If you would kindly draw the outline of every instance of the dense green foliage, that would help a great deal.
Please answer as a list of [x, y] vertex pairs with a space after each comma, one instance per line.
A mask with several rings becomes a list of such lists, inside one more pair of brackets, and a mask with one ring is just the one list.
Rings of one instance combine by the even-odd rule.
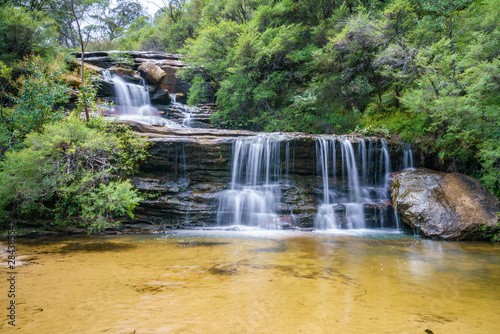
[[[49, 60], [54, 59], [59, 46], [78, 47], [76, 23], [81, 20], [87, 49], [127, 49], [160, 50], [185, 53], [188, 65], [182, 76], [193, 83], [188, 102], [217, 101], [219, 108], [212, 121], [226, 127], [271, 131], [305, 131], [317, 133], [348, 133], [355, 130], [365, 133], [378, 129], [398, 135], [404, 140], [414, 143], [436, 161], [428, 159], [432, 166], [443, 170], [463, 172], [478, 178], [500, 197], [500, 0], [227, 0], [166, 0], [153, 18], [148, 17], [141, 6], [133, 0], [110, 2], [106, 0], [10, 0], [0, 5], [0, 97], [2, 101], [2, 117], [7, 121], [1, 122], [0, 145], [4, 151], [15, 146], [30, 129], [40, 129], [42, 123], [9, 120], [22, 105], [18, 100], [4, 97], [22, 88], [11, 84], [25, 71], [18, 65], [27, 54], [35, 53]], [[71, 16], [68, 4], [74, 5], [75, 13]]]
[[[61, 45], [69, 43], [76, 46], [74, 22], [68, 14], [67, 1], [52, 0], [46, 1], [25, 1], [19, 0], [0, 3], [0, 228], [3, 221], [14, 219], [26, 220], [48, 219], [62, 225], [75, 225], [88, 227], [89, 231], [98, 230], [116, 223], [118, 217], [126, 215], [133, 217], [133, 210], [142, 198], [128, 180], [129, 176], [137, 172], [138, 162], [146, 158], [146, 142], [136, 137], [126, 126], [102, 121], [98, 117], [84, 123], [78, 116], [85, 110], [98, 114], [101, 107], [96, 101], [97, 87], [92, 77], [87, 72], [85, 83], [79, 86], [74, 96], [75, 110], [65, 110], [64, 105], [68, 102], [70, 90], [66, 81], [70, 76], [65, 65], [69, 55], [59, 55]], [[106, 4], [102, 1], [73, 0], [78, 12]], [[122, 26], [126, 26], [125, 18], [119, 17]], [[115, 29], [112, 33], [116, 36], [123, 30]], [[117, 5], [127, 13], [120, 0]]]
[[134, 138], [125, 127], [95, 119], [88, 123], [73, 116], [62, 121], [45, 125], [41, 132], [30, 132], [24, 142], [24, 149], [7, 152], [1, 165], [0, 178], [0, 210], [8, 210], [8, 217], [13, 218], [37, 217], [42, 218], [55, 218], [58, 223], [65, 224], [75, 221], [99, 229], [107, 225], [114, 217], [127, 214], [133, 217], [133, 209], [141, 199], [125, 177], [135, 171], [138, 162], [145, 157], [145, 142]]
[[38, 11], [26, 11], [19, 7], [5, 6], [0, 6], [0, 60], [8, 64], [22, 60], [26, 56], [35, 53], [47, 57], [53, 57], [57, 54], [59, 47], [57, 41], [57, 37], [55, 25], [53, 19]]
[[441, 169], [464, 172], [480, 179], [500, 197], [500, 55], [499, 0], [438, 0], [349, 1], [235, 0], [230, 2], [194, 1], [184, 7], [186, 16], [198, 18], [193, 35], [185, 41], [181, 51], [189, 57], [185, 60], [190, 64], [183, 76], [192, 82], [189, 103], [216, 99], [220, 109], [213, 117], [213, 121], [227, 127], [269, 131], [302, 131], [348, 133], [356, 129], [384, 127], [404, 140], [418, 144], [423, 151], [440, 159], [432, 164]]
[[68, 101], [68, 87], [62, 79], [62, 75], [65, 69], [61, 65], [61, 61], [57, 59], [47, 64], [38, 56], [27, 58], [16, 67], [22, 74], [14, 81], [12, 68], [0, 61], [0, 74], [2, 107], [0, 105], [0, 160], [2, 160], [3, 153], [10, 149], [20, 145], [26, 135], [32, 131], [40, 131], [44, 125], [63, 119], [63, 110], [56, 108], [56, 104]]

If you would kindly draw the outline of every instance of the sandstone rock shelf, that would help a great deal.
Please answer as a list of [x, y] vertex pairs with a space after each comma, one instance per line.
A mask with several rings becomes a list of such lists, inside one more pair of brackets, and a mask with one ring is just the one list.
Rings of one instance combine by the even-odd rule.
[[[187, 129], [169, 129], [127, 121], [133, 130], [151, 142], [150, 150], [151, 156], [141, 167], [144, 176], [134, 178], [133, 182], [137, 189], [158, 195], [141, 204], [137, 211], [136, 219], [147, 223], [181, 227], [204, 226], [214, 225], [219, 203], [221, 192], [228, 189], [231, 179], [233, 144], [240, 138], [254, 138], [258, 136], [267, 136], [281, 142], [279, 154], [281, 158], [278, 168], [283, 171], [282, 179], [279, 183], [279, 191], [281, 195], [281, 202], [275, 209], [278, 215], [285, 216], [293, 214], [299, 227], [313, 227], [319, 199], [322, 191], [321, 176], [318, 172], [316, 147], [318, 138], [332, 138], [332, 135], [315, 135], [300, 133], [281, 133], [261, 134], [249, 131], [185, 128]], [[400, 169], [403, 145], [400, 141], [384, 140], [388, 146], [393, 166], [396, 170]], [[354, 136], [333, 136], [339, 139], [346, 138], [355, 146], [368, 139], [378, 148], [382, 139], [374, 137], [362, 137]], [[338, 175], [333, 176], [339, 189], [345, 189], [350, 186], [345, 175], [341, 175], [341, 160], [338, 159]], [[380, 223], [372, 220], [375, 211], [380, 209], [377, 204], [365, 204], [367, 221], [375, 225]], [[338, 210], [346, 210], [339, 205]], [[342, 155], [339, 149], [338, 156]]]

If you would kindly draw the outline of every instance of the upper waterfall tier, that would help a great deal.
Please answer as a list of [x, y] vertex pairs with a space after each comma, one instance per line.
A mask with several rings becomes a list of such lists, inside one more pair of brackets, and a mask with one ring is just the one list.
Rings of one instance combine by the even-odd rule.
[[147, 124], [160, 125], [169, 128], [181, 128], [184, 126], [171, 120], [161, 117], [159, 112], [156, 108], [152, 106], [149, 94], [148, 87], [142, 77], [138, 84], [128, 82], [116, 74], [112, 74], [107, 70], [102, 70], [102, 74], [105, 79], [113, 84], [114, 94], [114, 106], [106, 114], [115, 116], [123, 120], [131, 120]]

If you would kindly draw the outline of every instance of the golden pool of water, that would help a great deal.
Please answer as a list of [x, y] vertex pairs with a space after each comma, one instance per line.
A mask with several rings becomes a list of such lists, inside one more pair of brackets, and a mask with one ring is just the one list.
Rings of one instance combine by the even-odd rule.
[[280, 231], [256, 232], [191, 231], [157, 235], [135, 235], [50, 238], [31, 240], [17, 239], [18, 259], [26, 263], [16, 267], [16, 327], [9, 326], [7, 315], [9, 282], [5, 279], [7, 270], [4, 263], [0, 285], [1, 333], [31, 333], [353, 333], [424, 333], [427, 329], [436, 334], [449, 333], [496, 333], [500, 327], [500, 248], [490, 243], [456, 243], [425, 240], [393, 233], [361, 234], [324, 234]]

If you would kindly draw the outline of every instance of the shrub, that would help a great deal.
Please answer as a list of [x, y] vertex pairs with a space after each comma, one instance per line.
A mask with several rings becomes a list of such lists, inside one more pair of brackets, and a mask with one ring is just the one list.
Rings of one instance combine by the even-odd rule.
[[99, 229], [112, 224], [114, 218], [127, 214], [131, 217], [134, 208], [142, 198], [126, 179], [126, 176], [136, 171], [138, 162], [146, 156], [146, 142], [135, 138], [130, 131], [119, 125], [110, 125], [97, 118], [88, 124], [75, 116], [52, 124], [45, 125], [40, 133], [34, 132], [28, 134], [24, 142], [25, 148], [21, 150], [6, 152], [4, 161], [0, 164], [0, 211], [12, 218], [52, 218], [62, 225], [74, 222], [84, 222], [90, 230]]
[[60, 120], [63, 116], [62, 110], [54, 110], [54, 106], [58, 103], [66, 102], [68, 99], [68, 90], [66, 85], [62, 79], [62, 74], [64, 70], [60, 65], [63, 61], [57, 60], [47, 66], [40, 57], [35, 56], [30, 58], [26, 58], [24, 64], [25, 70], [28, 74], [22, 76], [15, 82], [19, 90], [18, 96], [14, 98], [15, 106], [12, 115], [12, 120], [17, 128], [24, 134], [26, 134], [33, 130], [40, 132], [44, 124]]

